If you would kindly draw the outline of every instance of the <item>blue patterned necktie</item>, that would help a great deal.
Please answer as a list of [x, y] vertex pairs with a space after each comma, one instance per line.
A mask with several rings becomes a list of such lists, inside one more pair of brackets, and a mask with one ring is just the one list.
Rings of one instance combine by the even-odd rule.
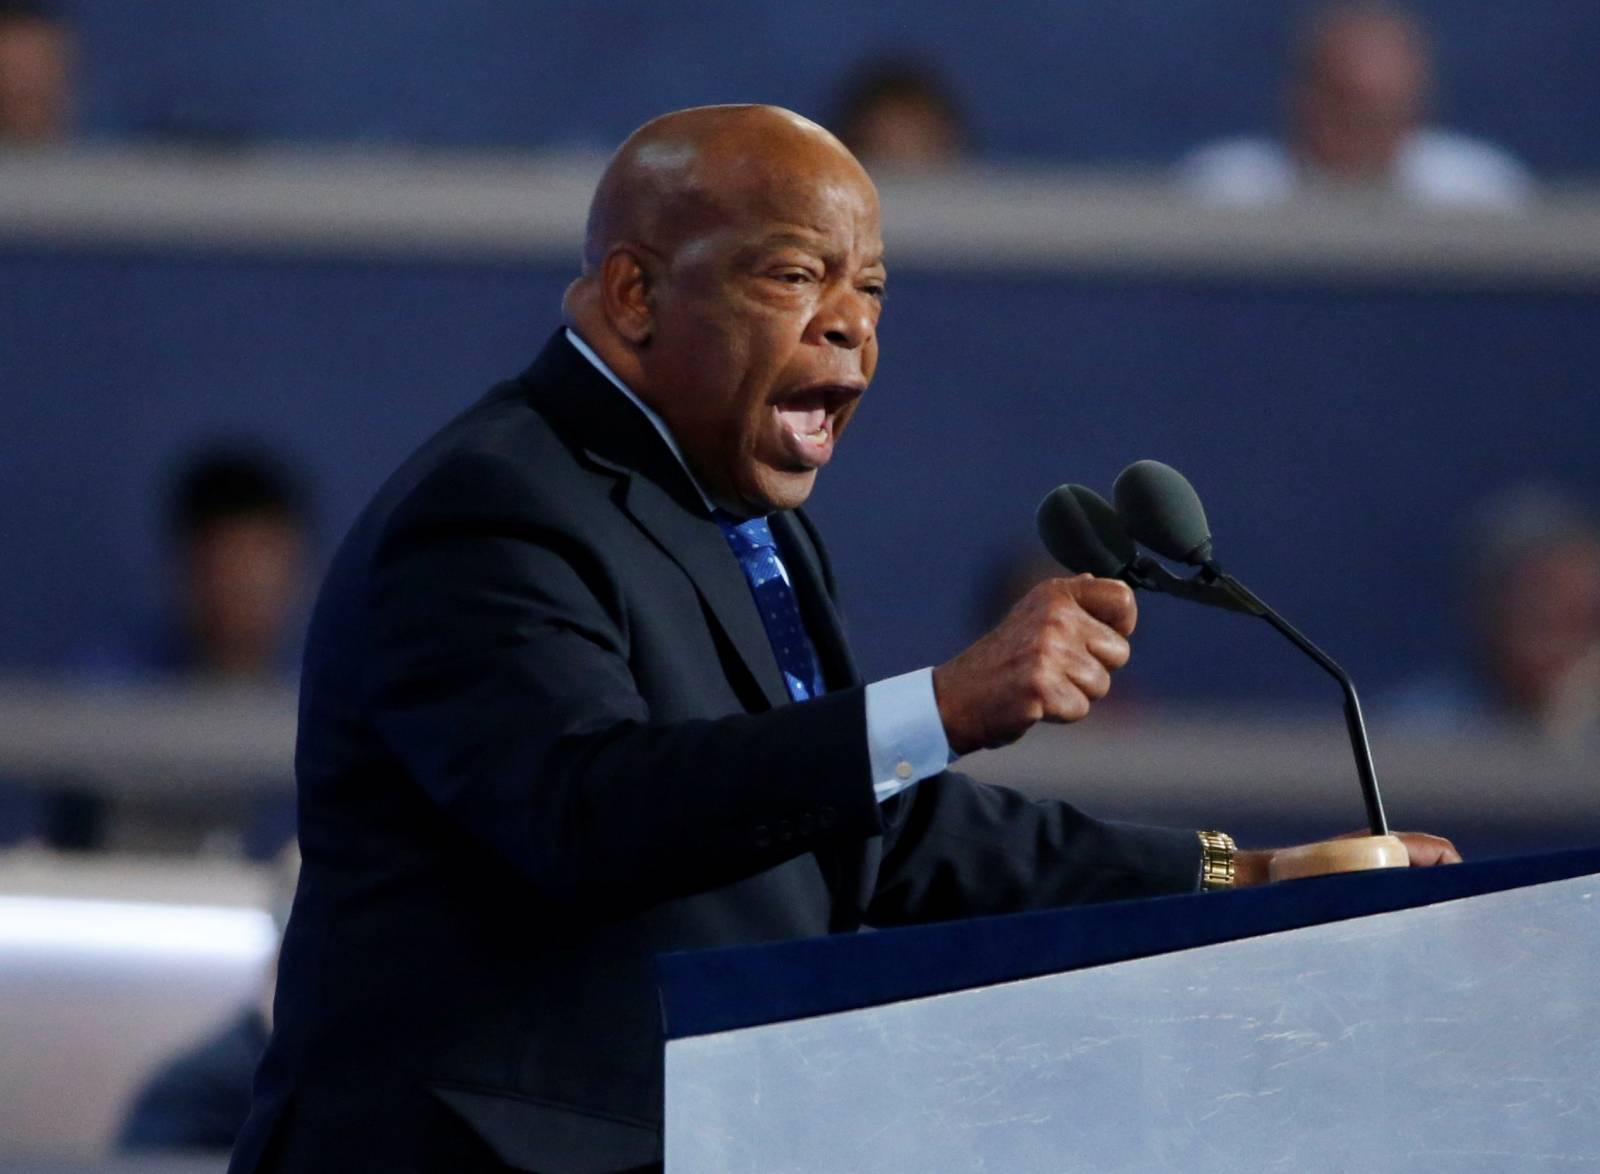
[[798, 702], [823, 694], [825, 689], [815, 650], [805, 629], [793, 589], [785, 577], [770, 528], [765, 518], [755, 518], [740, 523], [718, 510], [715, 516], [749, 583], [770, 642], [791, 698]]

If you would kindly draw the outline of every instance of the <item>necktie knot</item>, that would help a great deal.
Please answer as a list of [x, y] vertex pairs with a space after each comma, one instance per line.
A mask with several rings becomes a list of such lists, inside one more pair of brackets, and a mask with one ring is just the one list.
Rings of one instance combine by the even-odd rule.
[[736, 554], [740, 555], [776, 551], [776, 544], [766, 517], [758, 517], [740, 521], [729, 514], [717, 510], [716, 520]]

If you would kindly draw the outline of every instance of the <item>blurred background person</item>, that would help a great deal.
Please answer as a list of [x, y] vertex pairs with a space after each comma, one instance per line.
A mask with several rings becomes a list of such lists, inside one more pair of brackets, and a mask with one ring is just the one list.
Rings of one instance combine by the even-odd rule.
[[[257, 998], [244, 1004], [207, 1036], [163, 1061], [137, 1089], [118, 1132], [115, 1149], [128, 1153], [228, 1153], [248, 1113], [255, 1067], [266, 1048], [271, 1026], [278, 956], [275, 950]], [[299, 849], [291, 843], [275, 858], [270, 910], [280, 942], [292, 903], [300, 865]]]
[[1508, 732], [1531, 734], [1557, 746], [1572, 748], [1600, 746], [1600, 526], [1571, 500], [1546, 488], [1526, 487], [1496, 497], [1477, 511], [1467, 532], [1469, 557], [1466, 609], [1469, 642], [1458, 665], [1428, 673], [1400, 686], [1378, 711], [1395, 726], [1426, 733], [1489, 735]]
[[279, 460], [256, 447], [230, 445], [197, 452], [182, 464], [166, 509], [174, 592], [162, 615], [118, 643], [95, 650], [88, 656], [88, 668], [101, 679], [181, 681], [194, 684], [260, 684], [291, 681], [297, 676], [302, 614], [309, 567], [309, 521], [300, 485]]
[[867, 168], [877, 171], [935, 171], [957, 164], [967, 152], [969, 139], [965, 116], [949, 85], [932, 66], [909, 60], [878, 59], [861, 65], [845, 81], [831, 128]]
[[1250, 205], [1280, 202], [1303, 190], [1319, 188], [1387, 192], [1418, 205], [1513, 209], [1527, 202], [1533, 188], [1529, 174], [1510, 154], [1494, 145], [1427, 124], [1435, 78], [1430, 39], [1418, 20], [1399, 8], [1381, 2], [1339, 3], [1318, 11], [1302, 34], [1286, 93], [1287, 141], [1258, 138], [1229, 139], [1197, 148], [1180, 165], [1180, 183], [1198, 199], [1221, 204]]
[[36, 146], [62, 141], [70, 135], [74, 101], [75, 44], [72, 30], [58, 15], [44, 5], [23, 0], [0, 0], [0, 146]]
[[[309, 513], [300, 482], [278, 458], [253, 445], [230, 445], [200, 449], [181, 462], [164, 507], [171, 593], [153, 614], [124, 625], [124, 630], [87, 647], [77, 658], [77, 676], [88, 685], [104, 688], [179, 686], [196, 690], [243, 689], [269, 696], [293, 685], [298, 677], [310, 567]], [[151, 807], [140, 820], [131, 809], [111, 807], [80, 779], [50, 779], [33, 826], [12, 832], [13, 839], [32, 833], [56, 846], [98, 850], [116, 842], [149, 850], [189, 849], [267, 859], [293, 837], [295, 812], [293, 794], [270, 792], [255, 796], [241, 812], [230, 799], [202, 802], [190, 795], [171, 808]], [[230, 792], [251, 779], [229, 778]]]

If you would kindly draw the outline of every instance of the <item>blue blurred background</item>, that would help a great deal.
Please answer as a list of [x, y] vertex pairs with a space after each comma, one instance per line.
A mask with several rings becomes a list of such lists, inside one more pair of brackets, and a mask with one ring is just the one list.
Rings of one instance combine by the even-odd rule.
[[[1313, 620], [1364, 679], [1380, 689], [1421, 660], [1448, 658], [1459, 630], [1450, 546], [1463, 507], [1497, 486], [1542, 476], [1594, 497], [1600, 478], [1588, 451], [1597, 428], [1595, 279], [1436, 281], [1399, 271], [1380, 280], [1289, 274], [1096, 273], [1095, 267], [896, 263], [880, 384], [816, 499], [847, 588], [845, 601], [866, 668], [880, 674], [943, 657], [981, 628], [990, 564], [1027, 541], [1033, 504], [1062, 479], [1106, 487], [1124, 462], [1156, 455], [1189, 472], [1205, 493], [1226, 553], [1292, 614]], [[977, 159], [1084, 167], [1165, 166], [1206, 138], [1275, 130], [1292, 32], [1310, 6], [1205, 3], [950, 5], [757, 4], [279, 4], [76, 1], [59, 6], [82, 38], [80, 137], [88, 142], [178, 145], [206, 156], [292, 142], [326, 151], [374, 147], [604, 151], [660, 110], [715, 100], [765, 100], [828, 119], [850, 68], [883, 53], [928, 63], [962, 104]], [[394, 463], [446, 416], [532, 357], [551, 326], [574, 255], [407, 259], [243, 241], [201, 249], [121, 241], [42, 242], [0, 237], [0, 387], [8, 487], [0, 513], [22, 571], [0, 580], [0, 614], [19, 618], [0, 638], [0, 665], [39, 672], [68, 665], [94, 625], [119, 624], [162, 594], [159, 498], [175, 452], [212, 435], [257, 435], [308, 472], [324, 553]], [[1437, 2], [1414, 5], [1436, 39], [1440, 115], [1454, 127], [1493, 139], [1555, 182], [1600, 172], [1600, 90], [1585, 63], [1600, 37], [1600, 10], [1548, 0], [1524, 5]], [[1215, 697], [1313, 699], [1323, 683], [1272, 656], [1228, 657], [1242, 635], [1223, 618], [1168, 620], [1155, 605], [1132, 680], [1150, 698], [1193, 696], [1187, 665], [1205, 662]], [[885, 230], [894, 261], [896, 206], [890, 193]]]
[[[1421, 662], [1450, 659], [1461, 635], [1457, 526], [1478, 496], [1528, 477], [1551, 477], [1600, 497], [1597, 298], [1593, 288], [1439, 287], [1410, 282], [940, 271], [896, 265], [878, 379], [813, 500], [841, 574], [847, 618], [867, 672], [882, 675], [945, 659], [981, 630], [989, 581], [1008, 552], [1033, 549], [1032, 512], [1060, 481], [1080, 481], [1106, 492], [1123, 464], [1153, 455], [1186, 471], [1204, 494], [1226, 563], [1325, 641], [1372, 690], [1397, 682]], [[315, 488], [318, 539], [329, 548], [388, 472], [435, 427], [499, 379], [519, 372], [551, 332], [572, 263], [435, 262], [0, 246], [0, 282], [25, 294], [5, 315], [0, 364], [10, 486], [0, 513], [27, 570], [0, 579], [0, 613], [28, 620], [7, 627], [3, 656], [14, 666], [45, 670], [65, 665], [95, 625], [124, 625], [162, 590], [161, 493], [175, 453], [212, 435], [256, 435], [306, 469]], [[1332, 701], [1331, 685], [1263, 628], [1150, 600], [1129, 681], [1149, 698]]]
[[[1222, 561], [1346, 663], [1368, 699], [1391, 816], [1489, 856], [1600, 841], [1594, 762], [1600, 743], [1600, 395], [1599, 7], [1562, 1], [1417, 0], [1402, 31], [1415, 76], [1372, 76], [1383, 47], [1356, 40], [1337, 69], [1308, 48], [1322, 5], [1214, 0], [814, 3], [548, 3], [282, 0], [0, 0], [0, 553], [0, 1007], [0, 1158], [98, 1163], [141, 1138], [140, 1090], [269, 990], [275, 911], [292, 879], [295, 649], [321, 565], [387, 473], [443, 421], [528, 363], [556, 326], [561, 291], [575, 274], [587, 194], [607, 154], [642, 121], [671, 108], [723, 101], [778, 102], [841, 131], [880, 181], [891, 277], [878, 378], [810, 505], [830, 546], [858, 659], [871, 678], [941, 661], [958, 651], [1043, 573], [1033, 509], [1061, 481], [1109, 489], [1124, 464], [1153, 456], [1187, 471], [1206, 501]], [[987, 777], [1115, 816], [1228, 828], [1254, 844], [1320, 837], [1357, 826], [1361, 814], [1333, 685], [1261, 623], [1146, 598], [1131, 666], [1089, 723], [1040, 732], [977, 765]], [[199, 556], [172, 522], [178, 470], [217, 447], [267, 455], [293, 487], [281, 571], [292, 578], [267, 653], [241, 674], [189, 646]], [[1432, 153], [1354, 179], [1313, 158], [1304, 135], [1314, 90], [1357, 137], [1389, 123]], [[922, 121], [904, 150], [869, 129], [864, 92]], [[58, 116], [29, 115], [27, 86], [48, 92], [53, 59], [61, 87]], [[1513, 698], [1511, 664], [1549, 686]]]
[[[929, 62], [948, 78], [968, 112], [979, 149], [995, 158], [1162, 166], [1202, 139], [1272, 130], [1292, 32], [1315, 6], [1302, 0], [1257, 5], [1220, 0], [1094, 0], [1069, 5], [1033, 0], [988, 6], [889, 0], [868, 5], [822, 0], [799, 7], [750, 0], [708, 0], [686, 5], [627, 0], [588, 3], [356, 0], [334, 5], [298, 0], [262, 5], [242, 0], [70, 0], [59, 5], [78, 25], [95, 72], [84, 81], [84, 130], [91, 136], [124, 139], [179, 137], [225, 142], [284, 141], [530, 149], [611, 148], [643, 121], [667, 109], [726, 101], [771, 101], [824, 120], [834, 108], [840, 76], [862, 59], [886, 54]], [[1562, 0], [1421, 0], [1408, 6], [1428, 26], [1445, 86], [1439, 114], [1452, 126], [1499, 141], [1546, 174], [1600, 171], [1600, 93], [1591, 68], [1600, 34], [1600, 10]]]

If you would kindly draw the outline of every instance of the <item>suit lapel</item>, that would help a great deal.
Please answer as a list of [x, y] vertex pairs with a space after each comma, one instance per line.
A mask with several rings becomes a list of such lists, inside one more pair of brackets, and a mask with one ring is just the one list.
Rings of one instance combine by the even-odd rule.
[[823, 573], [821, 556], [805, 525], [791, 512], [772, 514], [769, 522], [790, 576], [806, 626], [821, 663], [826, 684], [830, 691], [859, 684], [860, 677], [846, 640], [842, 622], [835, 608], [832, 595]]
[[788, 703], [790, 698], [745, 574], [731, 551], [720, 528], [703, 510], [691, 511], [668, 495], [661, 486], [640, 476], [630, 476], [623, 500], [624, 509], [682, 569], [694, 584], [705, 605], [760, 688], [770, 707]]
[[769, 707], [788, 703], [790, 699], [748, 583], [721, 530], [707, 514], [692, 481], [651, 422], [558, 332], [522, 379], [535, 405], [593, 462], [622, 480], [620, 503], [625, 513], [677, 564], [693, 584], [709, 614]]

